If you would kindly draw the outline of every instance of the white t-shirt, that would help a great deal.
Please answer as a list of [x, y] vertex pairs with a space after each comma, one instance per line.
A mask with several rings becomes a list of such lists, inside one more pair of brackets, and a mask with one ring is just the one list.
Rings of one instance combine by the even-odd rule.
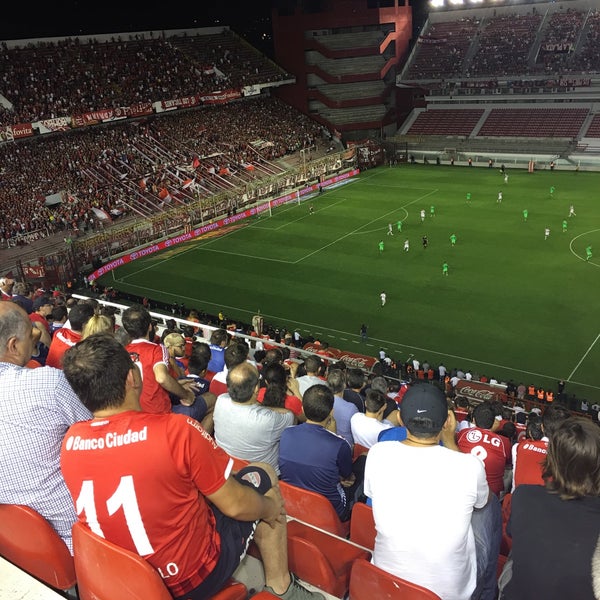
[[[475, 588], [477, 572], [475, 543], [471, 522], [473, 507], [482, 508], [487, 502], [489, 490], [482, 462], [474, 456], [450, 450], [438, 445], [427, 447], [412, 447], [397, 441], [383, 441], [372, 446], [367, 456], [364, 485], [365, 494], [372, 499], [374, 517], [377, 531], [372, 563], [386, 571], [432, 590], [445, 600], [469, 600]], [[390, 475], [390, 468], [394, 469], [394, 475]]]
[[369, 448], [377, 442], [379, 433], [384, 430], [393, 426], [389, 421], [380, 421], [372, 417], [368, 417], [362, 413], [355, 413], [350, 420], [351, 429], [354, 442]]

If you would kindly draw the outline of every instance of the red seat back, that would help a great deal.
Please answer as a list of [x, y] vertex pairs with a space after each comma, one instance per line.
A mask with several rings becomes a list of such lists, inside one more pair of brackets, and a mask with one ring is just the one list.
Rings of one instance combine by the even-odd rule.
[[439, 596], [428, 589], [395, 576], [377, 567], [365, 559], [359, 559], [354, 562], [351, 573], [349, 599], [350, 600], [442, 600]]
[[68, 548], [62, 539], [46, 519], [31, 507], [20, 505], [0, 504], [0, 555], [20, 568], [53, 588], [65, 591], [76, 585], [76, 577], [73, 559]]
[[362, 502], [358, 502], [353, 505], [350, 523], [350, 540], [371, 550], [374, 550], [376, 531], [372, 507]]
[[285, 504], [287, 514], [297, 520], [302, 521], [344, 538], [348, 537], [349, 531], [349, 522], [342, 522], [330, 501], [324, 496], [318, 493], [298, 487], [280, 480], [279, 485]]
[[358, 558], [370, 559], [370, 552], [358, 546], [347, 540], [291, 519], [288, 523], [288, 563], [290, 570], [296, 574], [301, 579], [336, 597], [343, 598], [348, 591], [352, 564]]
[[73, 536], [74, 558], [80, 600], [113, 600], [117, 598], [126, 598], [130, 600], [173, 600], [171, 595], [159, 574], [144, 558], [109, 541], [95, 534], [87, 527], [78, 521], [73, 527]]

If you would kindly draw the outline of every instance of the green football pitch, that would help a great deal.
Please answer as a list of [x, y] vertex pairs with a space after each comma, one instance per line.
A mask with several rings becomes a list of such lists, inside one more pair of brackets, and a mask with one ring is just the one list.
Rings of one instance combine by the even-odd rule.
[[[175, 301], [215, 314], [222, 309], [229, 318], [249, 321], [259, 308], [268, 323], [310, 334], [339, 348], [375, 356], [382, 346], [390, 356], [402, 361], [412, 354], [435, 365], [439, 362], [500, 379], [553, 387], [561, 377], [567, 381], [566, 391], [591, 400], [600, 399], [600, 326], [595, 303], [600, 297], [600, 233], [599, 174], [585, 172], [508, 170], [507, 183], [498, 169], [421, 165], [404, 165], [367, 170], [350, 182], [312, 198], [282, 206], [269, 215], [247, 219], [220, 235], [202, 238], [131, 263], [103, 277], [102, 284], [170, 304]], [[362, 342], [358, 331], [362, 323], [368, 324], [368, 342]], [[586, 246], [597, 254], [586, 261]], [[386, 292], [387, 303], [381, 307], [380, 292]], [[441, 273], [445, 261], [449, 267], [447, 277]], [[573, 204], [576, 215], [569, 217], [569, 206]], [[428, 236], [428, 248], [423, 247], [422, 236]], [[451, 246], [450, 235], [456, 234], [456, 245]], [[393, 224], [393, 235], [388, 235], [388, 223]], [[405, 240], [409, 240], [410, 250], [404, 251]]]

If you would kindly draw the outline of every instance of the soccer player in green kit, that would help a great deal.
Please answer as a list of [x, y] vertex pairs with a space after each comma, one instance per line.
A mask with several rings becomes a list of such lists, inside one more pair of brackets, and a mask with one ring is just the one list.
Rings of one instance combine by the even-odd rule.
[[449, 267], [448, 263], [446, 262], [444, 262], [442, 266], [442, 271], [443, 275], [448, 275]]
[[567, 220], [563, 220], [562, 225], [562, 230], [564, 234], [567, 230], [567, 224], [568, 226]]
[[592, 256], [592, 246], [590, 245], [586, 247], [586, 261], [589, 261]]
[[402, 231], [402, 221], [400, 220], [398, 220], [396, 225], [397, 227], [397, 231], [400, 232]]
[[528, 211], [529, 210], [525, 209], [523, 211], [523, 217], [525, 222], [527, 222], [528, 215]]
[[454, 233], [450, 235], [451, 246], [455, 246], [457, 237]]
[[378, 247], [379, 245], [379, 250], [380, 254], [383, 253], [384, 249], [384, 242], [382, 241], [380, 241]]

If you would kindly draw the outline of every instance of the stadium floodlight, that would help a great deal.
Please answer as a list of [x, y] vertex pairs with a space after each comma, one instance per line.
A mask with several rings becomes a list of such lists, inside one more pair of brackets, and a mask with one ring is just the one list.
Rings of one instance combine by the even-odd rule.
[[444, 0], [430, 0], [430, 6], [433, 8], [440, 8], [444, 7]]
[[482, 4], [484, 0], [470, 0], [470, 3], [473, 4]]
[[462, 5], [464, 4], [464, 0], [449, 0], [451, 5]]

